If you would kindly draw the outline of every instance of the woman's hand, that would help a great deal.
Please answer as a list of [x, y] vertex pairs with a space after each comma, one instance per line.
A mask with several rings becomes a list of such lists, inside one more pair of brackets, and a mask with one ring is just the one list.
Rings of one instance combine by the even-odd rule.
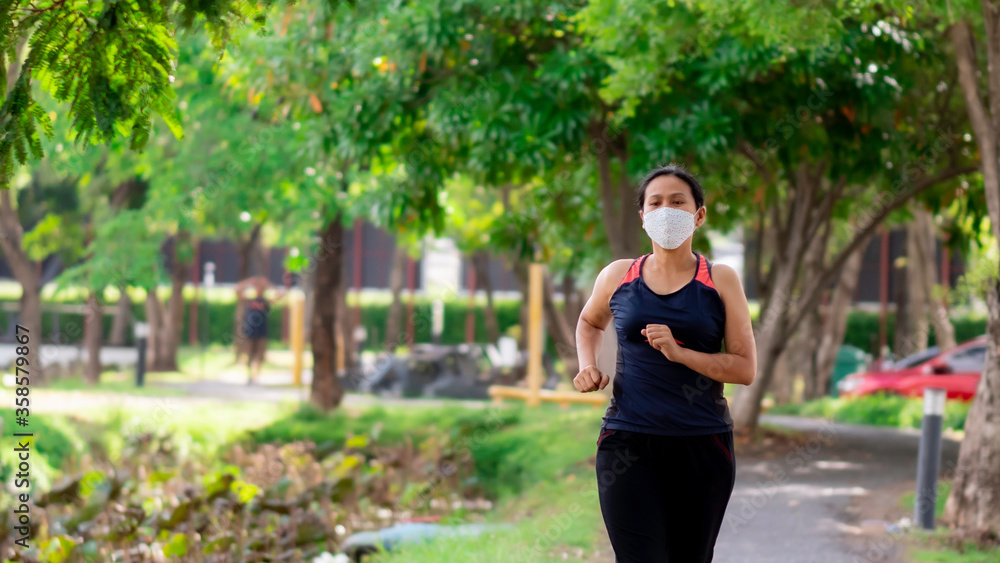
[[599, 370], [596, 366], [590, 365], [581, 370], [574, 378], [573, 383], [576, 389], [582, 393], [603, 390], [610, 381], [610, 377]]
[[648, 324], [646, 328], [640, 332], [647, 337], [649, 344], [662, 353], [670, 361], [678, 361], [683, 349], [677, 342], [673, 336], [669, 327], [662, 324]]

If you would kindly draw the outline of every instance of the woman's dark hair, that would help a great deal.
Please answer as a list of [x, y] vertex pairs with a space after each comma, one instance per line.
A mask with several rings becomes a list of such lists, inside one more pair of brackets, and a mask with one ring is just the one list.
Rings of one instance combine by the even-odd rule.
[[636, 203], [640, 212], [643, 209], [647, 186], [655, 179], [661, 176], [673, 176], [679, 178], [689, 185], [697, 209], [700, 209], [704, 204], [704, 190], [693, 174], [680, 164], [669, 164], [669, 165], [656, 168], [649, 172], [645, 177], [640, 184], [636, 194]]

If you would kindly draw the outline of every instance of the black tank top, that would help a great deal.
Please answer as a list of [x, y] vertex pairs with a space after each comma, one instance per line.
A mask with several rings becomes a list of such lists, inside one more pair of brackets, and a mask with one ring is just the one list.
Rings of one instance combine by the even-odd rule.
[[718, 353], [722, 350], [725, 322], [724, 306], [711, 278], [711, 263], [697, 252], [698, 264], [695, 275], [687, 285], [672, 293], [664, 295], [653, 292], [642, 279], [642, 266], [649, 253], [635, 260], [610, 299], [618, 345], [617, 363], [611, 400], [603, 419], [602, 429], [616, 429], [663, 435], [693, 435], [723, 432], [733, 428], [733, 423], [723, 391], [723, 383], [711, 379], [682, 364], [671, 361], [648, 343], [640, 331], [648, 324], [663, 324], [669, 327], [675, 339], [681, 346], [705, 353]]
[[268, 317], [270, 309], [269, 303], [265, 298], [259, 297], [246, 300], [246, 307], [244, 315], [243, 326], [244, 336], [248, 338], [268, 338]]

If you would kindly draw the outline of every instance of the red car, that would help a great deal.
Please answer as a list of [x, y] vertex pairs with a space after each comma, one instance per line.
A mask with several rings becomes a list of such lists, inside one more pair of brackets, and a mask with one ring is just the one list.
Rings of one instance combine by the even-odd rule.
[[913, 397], [921, 397], [926, 387], [945, 388], [948, 399], [972, 400], [986, 358], [986, 339], [985, 335], [961, 344], [940, 355], [935, 347], [900, 360], [884, 371], [859, 372], [848, 376], [838, 383], [839, 396], [861, 396], [880, 392]]

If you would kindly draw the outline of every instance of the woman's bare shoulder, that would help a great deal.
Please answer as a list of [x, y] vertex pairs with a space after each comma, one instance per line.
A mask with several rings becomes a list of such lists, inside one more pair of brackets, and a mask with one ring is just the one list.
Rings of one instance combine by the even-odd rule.
[[606, 290], [612, 290], [625, 275], [633, 263], [635, 259], [630, 258], [615, 260], [604, 267], [598, 276], [597, 285]]
[[742, 292], [742, 283], [738, 274], [734, 268], [726, 264], [712, 264], [711, 275], [713, 281], [720, 294], [726, 294], [737, 291]]

